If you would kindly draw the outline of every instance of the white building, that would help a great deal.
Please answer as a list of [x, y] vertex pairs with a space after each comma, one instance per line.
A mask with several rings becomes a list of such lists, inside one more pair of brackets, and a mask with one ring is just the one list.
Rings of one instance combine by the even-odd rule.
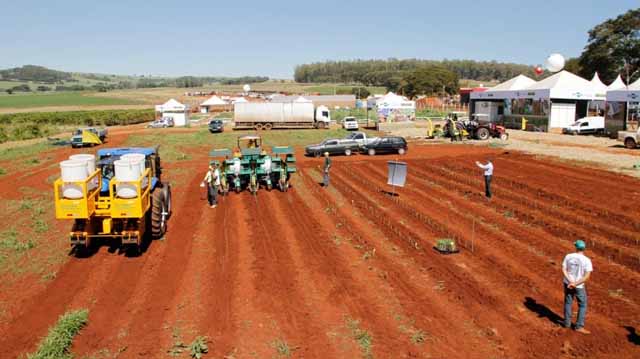
[[215, 110], [224, 111], [231, 107], [230, 104], [219, 97], [215, 95], [200, 104], [200, 113], [207, 113], [215, 111]]
[[161, 115], [159, 116], [164, 118], [167, 117], [172, 118], [175, 126], [180, 127], [186, 126], [189, 120], [189, 107], [179, 102], [174, 99], [171, 99], [165, 103], [161, 105], [157, 105], [155, 108], [156, 113]]

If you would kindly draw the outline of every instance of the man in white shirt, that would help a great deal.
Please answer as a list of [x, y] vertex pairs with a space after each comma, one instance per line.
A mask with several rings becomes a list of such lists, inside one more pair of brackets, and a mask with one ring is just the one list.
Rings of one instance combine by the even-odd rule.
[[494, 167], [490, 159], [487, 159], [487, 164], [481, 164], [480, 162], [476, 161], [476, 165], [480, 168], [484, 170], [485, 188], [485, 193], [486, 197], [490, 199], [492, 197], [491, 188], [490, 188], [493, 171]]
[[591, 260], [583, 254], [586, 247], [585, 241], [577, 240], [574, 244], [577, 252], [566, 255], [563, 261], [562, 268], [564, 277], [563, 279], [565, 299], [564, 300], [564, 325], [567, 329], [571, 326], [572, 314], [572, 305], [574, 297], [577, 298], [579, 311], [575, 328], [576, 331], [584, 334], [591, 334], [588, 330], [584, 329], [586, 311], [587, 309], [587, 294], [585, 284], [589, 278], [593, 269]]
[[211, 163], [203, 181], [207, 187], [207, 196], [209, 204], [211, 208], [216, 208], [217, 204], [217, 192], [220, 185], [220, 172], [217, 167], [215, 163]]

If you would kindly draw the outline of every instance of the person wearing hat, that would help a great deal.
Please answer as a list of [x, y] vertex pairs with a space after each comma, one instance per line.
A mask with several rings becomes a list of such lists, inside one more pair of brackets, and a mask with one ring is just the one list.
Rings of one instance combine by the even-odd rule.
[[593, 269], [591, 260], [583, 254], [586, 248], [585, 242], [581, 240], [577, 240], [574, 244], [577, 251], [566, 255], [562, 264], [564, 291], [564, 328], [570, 328], [572, 319], [572, 309], [573, 299], [576, 298], [578, 302], [578, 315], [575, 327], [575, 331], [585, 334], [590, 334], [590, 332], [584, 328], [587, 305], [587, 294], [585, 284], [589, 279]]
[[203, 183], [207, 188], [207, 197], [210, 208], [216, 208], [217, 204], [217, 192], [220, 185], [220, 172], [214, 162], [211, 162], [208, 170], [204, 178]]
[[331, 167], [332, 163], [332, 161], [329, 156], [329, 152], [324, 152], [325, 161], [324, 162], [324, 170], [323, 183], [323, 187], [328, 187], [329, 185], [329, 171]]

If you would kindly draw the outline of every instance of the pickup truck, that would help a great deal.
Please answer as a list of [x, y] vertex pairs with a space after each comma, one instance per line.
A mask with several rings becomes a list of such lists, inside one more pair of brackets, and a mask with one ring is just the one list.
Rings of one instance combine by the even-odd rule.
[[636, 131], [619, 131], [618, 134], [618, 141], [623, 142], [626, 148], [631, 149], [633, 149], [637, 148], [638, 144], [640, 141], [640, 128]]
[[305, 154], [309, 156], [320, 157], [323, 153], [327, 152], [331, 155], [343, 154], [348, 156], [359, 151], [361, 146], [356, 140], [348, 139], [327, 139], [320, 143], [321, 144], [310, 145], [305, 148]]
[[368, 137], [366, 133], [362, 132], [353, 132], [348, 135], [345, 139], [352, 140], [356, 141], [360, 146], [363, 146], [368, 144], [378, 139], [378, 137]]

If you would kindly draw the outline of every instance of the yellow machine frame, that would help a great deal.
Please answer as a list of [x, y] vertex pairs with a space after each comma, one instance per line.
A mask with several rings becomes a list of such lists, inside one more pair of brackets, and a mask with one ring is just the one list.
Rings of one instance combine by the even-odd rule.
[[[123, 181], [111, 180], [109, 187], [109, 192], [107, 196], [99, 196], [102, 185], [101, 170], [97, 170], [85, 180], [74, 182], [63, 182], [61, 178], [55, 181], [54, 187], [56, 218], [61, 219], [71, 219], [75, 220], [70, 236], [72, 245], [84, 245], [89, 246], [91, 238], [98, 237], [111, 237], [120, 238], [123, 244], [140, 244], [145, 232], [146, 224], [146, 215], [150, 209], [151, 203], [151, 186], [152, 182], [151, 169], [147, 168], [142, 176], [134, 181]], [[116, 186], [122, 184], [130, 184], [136, 186], [137, 196], [131, 199], [119, 198], [116, 194]], [[62, 196], [62, 187], [69, 184], [76, 185], [82, 188], [83, 197], [79, 199], [67, 199]], [[89, 183], [97, 181], [96, 189], [89, 190]], [[146, 182], [146, 186], [142, 185]]]

